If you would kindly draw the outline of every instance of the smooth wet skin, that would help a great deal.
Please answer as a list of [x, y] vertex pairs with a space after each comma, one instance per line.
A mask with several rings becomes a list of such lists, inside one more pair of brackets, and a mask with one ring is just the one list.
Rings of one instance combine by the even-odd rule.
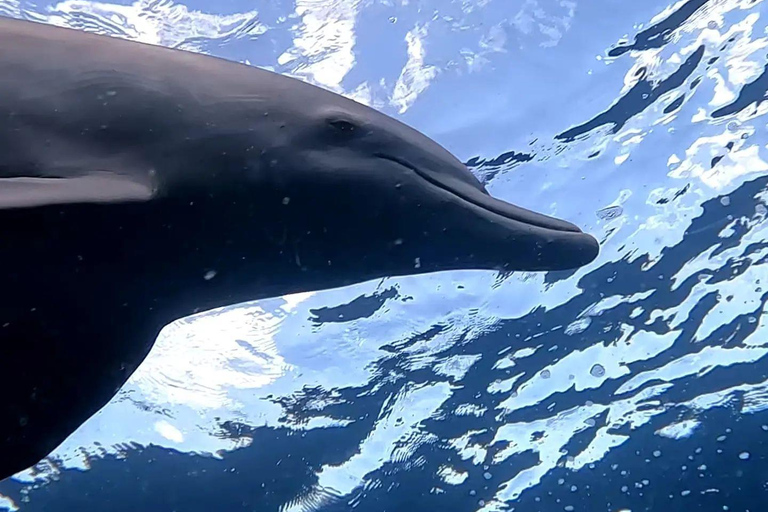
[[28, 22], [0, 18], [0, 288], [0, 389], [4, 390], [0, 421], [0, 477], [6, 477], [40, 461], [111, 398], [146, 356], [160, 330], [171, 321], [210, 308], [289, 293], [330, 288], [377, 278], [458, 269], [551, 270], [576, 268], [596, 259], [597, 241], [571, 224], [531, 212], [492, 198], [470, 172], [445, 149], [418, 132], [374, 110], [324, 90], [280, 75], [219, 59]]

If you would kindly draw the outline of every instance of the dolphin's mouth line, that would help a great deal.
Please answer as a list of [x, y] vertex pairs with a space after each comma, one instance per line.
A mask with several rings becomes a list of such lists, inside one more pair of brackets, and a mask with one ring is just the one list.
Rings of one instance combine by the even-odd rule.
[[476, 194], [481, 197], [475, 197], [442, 183], [406, 161], [396, 157], [382, 153], [376, 153], [374, 156], [393, 162], [412, 171], [434, 186], [482, 209], [501, 216], [507, 219], [519, 222], [528, 225], [561, 232], [583, 233], [579, 228], [565, 221], [527, 210], [504, 202], [502, 208], [494, 204], [499, 202], [485, 192], [477, 191]]

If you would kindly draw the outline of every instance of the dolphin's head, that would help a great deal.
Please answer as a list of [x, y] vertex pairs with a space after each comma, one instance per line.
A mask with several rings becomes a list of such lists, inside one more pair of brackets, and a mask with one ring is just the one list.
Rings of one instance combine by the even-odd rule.
[[369, 272], [390, 275], [461, 269], [483, 269], [537, 271], [574, 269], [590, 262], [598, 255], [598, 242], [571, 223], [527, 210], [492, 197], [474, 175], [452, 154], [425, 135], [390, 117], [355, 102], [337, 100], [330, 106], [303, 109], [292, 114], [290, 123], [280, 121], [283, 135], [279, 143], [263, 152], [262, 158], [263, 173], [280, 196], [283, 204], [278, 225], [285, 226], [284, 235], [301, 266], [311, 269], [345, 269], [349, 272]]
[[340, 102], [334, 94], [334, 105], [315, 108], [308, 105], [292, 113], [289, 123], [279, 119], [283, 133], [282, 141], [263, 153], [264, 174], [282, 197], [281, 222], [274, 225], [287, 226], [285, 234], [303, 267], [357, 270], [389, 275], [461, 269], [484, 269], [538, 271], [574, 269], [590, 262], [598, 255], [598, 242], [571, 223], [533, 212], [492, 197], [474, 175], [451, 153], [423, 134], [380, 112], [348, 100]]

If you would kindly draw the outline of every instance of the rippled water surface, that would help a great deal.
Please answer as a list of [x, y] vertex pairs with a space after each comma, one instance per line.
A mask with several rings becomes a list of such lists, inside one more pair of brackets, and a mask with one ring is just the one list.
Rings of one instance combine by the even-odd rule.
[[312, 510], [583, 511], [760, 511], [768, 497], [768, 340], [767, 335], [768, 263], [768, 3], [758, 0], [589, 0], [390, 0], [114, 1], [69, 0], [52, 4], [0, 0], [0, 13], [224, 57], [296, 76], [379, 108], [430, 135], [468, 163], [498, 197], [573, 221], [601, 239], [600, 259], [576, 272], [539, 274], [468, 272], [383, 280], [337, 290], [267, 300], [204, 314], [167, 326], [149, 358], [114, 399], [41, 465], [0, 483], [2, 509], [29, 511], [308, 511]]

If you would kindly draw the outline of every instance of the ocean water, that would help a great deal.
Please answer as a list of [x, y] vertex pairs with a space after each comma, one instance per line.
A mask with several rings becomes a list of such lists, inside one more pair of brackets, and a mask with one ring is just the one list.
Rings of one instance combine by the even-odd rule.
[[370, 282], [347, 288], [266, 300], [205, 313], [167, 326], [150, 355], [116, 397], [41, 464], [0, 483], [0, 510], [61, 512], [66, 511], [427, 511], [763, 511], [768, 494], [768, 222], [768, 2], [757, 0], [275, 0], [115, 1], [67, 0], [59, 3], [0, 0], [0, 13], [224, 57], [292, 75], [372, 105], [428, 134], [463, 159], [497, 197], [575, 222], [600, 240], [603, 252], [595, 262], [574, 272], [532, 273], [457, 272]]

